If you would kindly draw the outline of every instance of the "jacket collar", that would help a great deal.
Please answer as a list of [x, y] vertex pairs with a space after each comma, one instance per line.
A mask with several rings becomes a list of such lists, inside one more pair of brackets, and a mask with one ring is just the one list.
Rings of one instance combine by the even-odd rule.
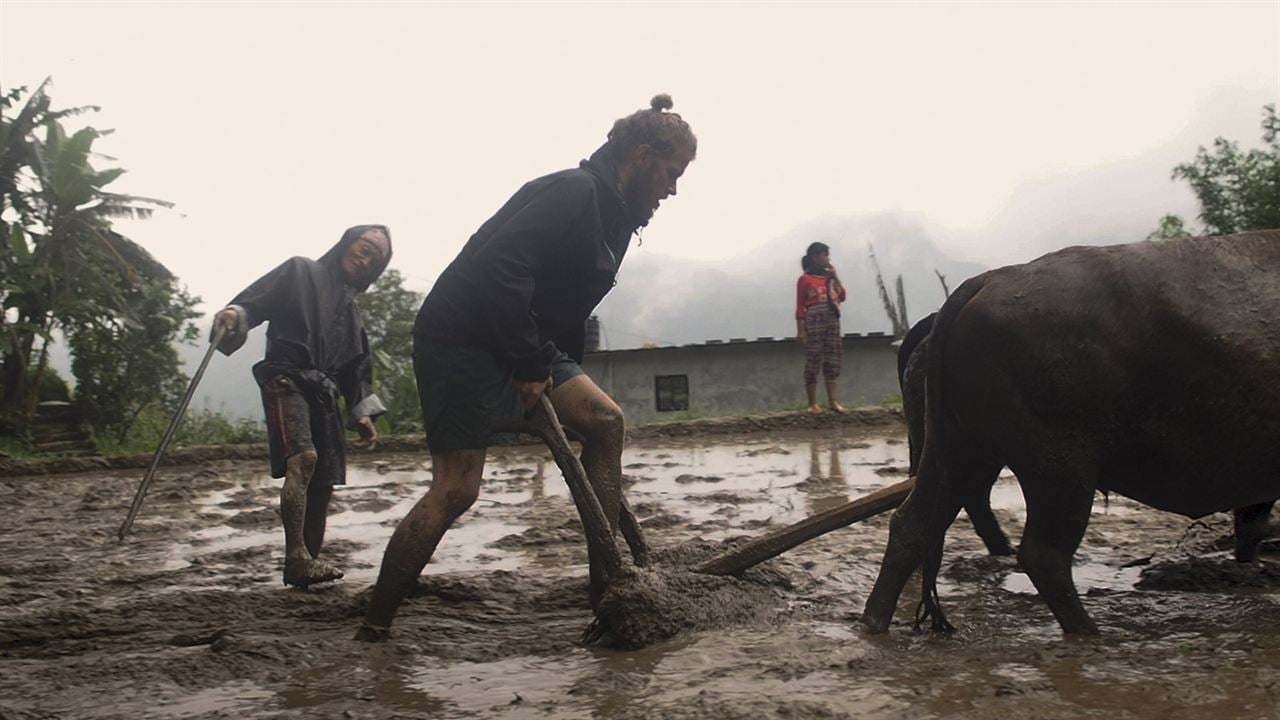
[[607, 151], [605, 146], [601, 146], [586, 160], [581, 161], [580, 166], [598, 178], [611, 198], [616, 202], [624, 220], [625, 228], [629, 235], [646, 224], [633, 215], [619, 188], [619, 175], [616, 163]]

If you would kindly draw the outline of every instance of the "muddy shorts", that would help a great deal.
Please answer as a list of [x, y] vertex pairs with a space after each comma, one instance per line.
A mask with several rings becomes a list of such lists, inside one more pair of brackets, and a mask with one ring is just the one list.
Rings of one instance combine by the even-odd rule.
[[285, 477], [288, 458], [310, 449], [317, 453], [317, 463], [310, 482], [322, 486], [345, 485], [345, 432], [333, 393], [320, 389], [304, 390], [299, 381], [282, 373], [270, 379], [262, 387], [262, 393], [270, 451], [272, 478]]
[[[483, 350], [447, 345], [415, 338], [414, 365], [428, 447], [434, 453], [463, 449], [483, 449], [489, 446], [496, 429], [504, 424], [519, 421], [524, 415], [512, 373], [493, 353]], [[584, 371], [562, 351], [551, 361], [553, 387], [558, 387]]]

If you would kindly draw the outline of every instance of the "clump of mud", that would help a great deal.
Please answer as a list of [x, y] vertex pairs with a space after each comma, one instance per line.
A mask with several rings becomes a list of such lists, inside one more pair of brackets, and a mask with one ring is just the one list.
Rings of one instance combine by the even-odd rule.
[[713, 630], [731, 626], [761, 622], [770, 618], [781, 604], [780, 590], [790, 583], [780, 571], [764, 566], [744, 572], [740, 578], [695, 573], [690, 568], [721, 550], [720, 545], [705, 543], [658, 551], [649, 567], [628, 567], [624, 575], [612, 580], [596, 611], [596, 619], [584, 638], [591, 644], [620, 649], [636, 649], [669, 639], [683, 632]]
[[1141, 571], [1141, 577], [1135, 586], [1141, 590], [1152, 590], [1215, 593], [1228, 592], [1239, 589], [1280, 589], [1280, 564], [1268, 561], [1247, 563], [1236, 562], [1233, 558], [1222, 556], [1200, 557], [1188, 555], [1180, 558], [1151, 563]]

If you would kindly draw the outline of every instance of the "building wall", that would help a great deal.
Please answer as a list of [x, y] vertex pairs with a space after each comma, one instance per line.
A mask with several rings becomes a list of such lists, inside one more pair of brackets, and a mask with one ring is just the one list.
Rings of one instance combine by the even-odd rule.
[[[645, 423], [681, 414], [656, 411], [655, 375], [687, 375], [689, 390], [689, 415], [710, 416], [777, 410], [806, 401], [803, 380], [804, 351], [794, 339], [779, 340], [769, 339], [697, 345], [597, 352], [588, 354], [583, 367], [590, 377], [622, 407], [630, 423]], [[845, 335], [844, 356], [837, 397], [845, 405], [877, 403], [887, 396], [899, 396], [895, 348], [889, 335]], [[819, 399], [825, 403], [825, 392], [819, 379]]]

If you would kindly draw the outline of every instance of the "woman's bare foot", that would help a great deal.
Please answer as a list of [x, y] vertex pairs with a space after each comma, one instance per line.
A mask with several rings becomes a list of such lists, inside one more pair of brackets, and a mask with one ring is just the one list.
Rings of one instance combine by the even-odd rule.
[[818, 415], [822, 413], [822, 409], [817, 403], [809, 405], [807, 412], [811, 415]]
[[306, 589], [309, 585], [337, 580], [343, 577], [344, 573], [328, 564], [311, 558], [298, 556], [286, 559], [283, 576], [284, 584]]
[[830, 410], [835, 413], [840, 414], [844, 414], [846, 411], [844, 407], [837, 402], [831, 402], [829, 406]]

